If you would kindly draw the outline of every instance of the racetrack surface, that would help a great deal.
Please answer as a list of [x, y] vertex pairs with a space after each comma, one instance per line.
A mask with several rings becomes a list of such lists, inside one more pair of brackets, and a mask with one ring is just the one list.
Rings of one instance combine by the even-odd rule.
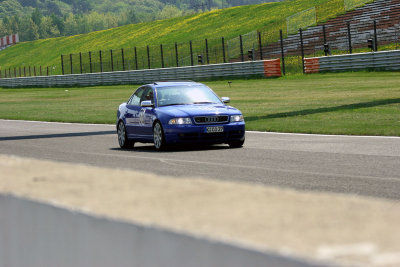
[[123, 150], [119, 148], [114, 125], [99, 125], [0, 120], [0, 154], [16, 155], [26, 157], [125, 169], [131, 169], [164, 175], [179, 177], [198, 177], [245, 182], [304, 190], [336, 192], [394, 199], [400, 199], [400, 137], [370, 137], [313, 135], [247, 132], [244, 148], [229, 149], [227, 145], [192, 147], [178, 147], [165, 152], [156, 152], [152, 144], [135, 144], [135, 149]]

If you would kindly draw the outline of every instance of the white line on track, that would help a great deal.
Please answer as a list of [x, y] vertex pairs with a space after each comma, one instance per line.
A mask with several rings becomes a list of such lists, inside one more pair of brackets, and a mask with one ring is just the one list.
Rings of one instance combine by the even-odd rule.
[[371, 136], [351, 135], [336, 135], [320, 134], [316, 134], [296, 133], [288, 133], [274, 132], [270, 132], [252, 131], [247, 131], [245, 132], [262, 134], [277, 135], [284, 135], [303, 136], [308, 136], [327, 137], [341, 137], [360, 138], [377, 138], [382, 139], [380, 138], [387, 139], [400, 139], [400, 137], [394, 136]]

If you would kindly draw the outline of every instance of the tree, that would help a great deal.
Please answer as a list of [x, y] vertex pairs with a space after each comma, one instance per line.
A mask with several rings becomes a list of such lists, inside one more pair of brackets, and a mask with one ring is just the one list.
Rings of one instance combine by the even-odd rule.
[[45, 16], [44, 18], [43, 16], [41, 23], [39, 27], [39, 30], [40, 38], [44, 38], [43, 39], [51, 37], [56, 37], [60, 35], [60, 33], [57, 26], [53, 24], [53, 22], [50, 16]]
[[125, 24], [132, 24], [140, 22], [136, 15], [136, 13], [134, 9], [129, 10], [126, 14], [126, 19]]
[[77, 24], [77, 33], [86, 33], [90, 32], [90, 28], [88, 24], [87, 17], [88, 16], [81, 14], [77, 14], [79, 15], [75, 15], [75, 20]]
[[52, 22], [52, 24], [56, 26], [57, 27], [60, 34], [61, 35], [65, 34], [64, 33], [65, 27], [64, 22], [60, 17], [55, 15], [56, 14], [52, 14], [50, 15]]
[[64, 35], [72, 35], [77, 34], [77, 24], [74, 15], [71, 13], [69, 13], [66, 17], [64, 21], [64, 27], [65, 25], [64, 31]]
[[27, 6], [36, 7], [38, 6], [37, 1], [38, 0], [19, 0], [18, 2], [23, 6]]
[[32, 21], [37, 25], [40, 25], [42, 17], [42, 15], [39, 10], [38, 8], [34, 8], [36, 9], [32, 12], [31, 17]]
[[74, 1], [73, 4], [73, 8], [75, 13], [85, 13], [89, 12], [92, 8], [91, 7], [91, 3], [87, 0], [81, 0], [79, 1]]
[[45, 4], [46, 10], [48, 15], [49, 14], [54, 14], [58, 16], [62, 16], [62, 13], [60, 8], [55, 2], [51, 1], [47, 1]]
[[18, 33], [20, 28], [20, 22], [17, 16], [12, 16], [14, 17], [11, 17], [8, 27], [11, 33]]
[[88, 25], [90, 29], [90, 31], [94, 31], [106, 29], [105, 28], [104, 14], [100, 14], [96, 12], [92, 12], [87, 15]]
[[162, 10], [162, 11], [158, 13], [157, 18], [158, 19], [165, 19], [182, 16], [182, 13], [184, 13], [175, 6], [171, 5], [166, 5]]
[[21, 20], [21, 24], [20, 37], [21, 41], [30, 41], [39, 39], [40, 35], [39, 34], [39, 28], [29, 16], [27, 16], [23, 19]]

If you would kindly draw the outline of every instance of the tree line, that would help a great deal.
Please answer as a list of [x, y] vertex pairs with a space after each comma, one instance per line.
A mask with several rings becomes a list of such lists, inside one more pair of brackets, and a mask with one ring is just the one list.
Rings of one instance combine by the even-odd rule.
[[126, 0], [61, 0], [63, 4], [58, 0], [6, 0], [0, 2], [0, 37], [16, 33], [19, 33], [20, 41], [29, 41], [54, 37], [68, 36], [112, 28], [129, 24], [132, 24], [187, 15], [219, 8], [224, 8], [232, 6], [265, 2], [280, 1], [278, 0], [138, 0], [134, 1]]
[[63, 16], [58, 16], [54, 14], [48, 15], [42, 15], [38, 9], [27, 15], [16, 15], [0, 19], [0, 37], [16, 33], [19, 33], [20, 41], [29, 41], [54, 37], [74, 35], [112, 28], [124, 25], [137, 23], [157, 19], [161, 19], [190, 14], [188, 10], [184, 12], [171, 5], [167, 5], [157, 13], [153, 14], [138, 14], [132, 10], [119, 13], [99, 13], [95, 10], [85, 14], [77, 14], [69, 13]]

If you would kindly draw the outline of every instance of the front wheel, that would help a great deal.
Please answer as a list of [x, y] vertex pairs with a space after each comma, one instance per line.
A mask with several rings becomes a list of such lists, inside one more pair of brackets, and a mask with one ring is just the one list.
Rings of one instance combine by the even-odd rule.
[[246, 140], [241, 140], [243, 141], [234, 141], [229, 143], [229, 147], [232, 148], [238, 148], [242, 147], [245, 141]]
[[166, 148], [166, 144], [162, 127], [160, 122], [157, 121], [154, 125], [153, 128], [154, 145], [157, 151], [163, 150]]
[[125, 126], [123, 122], [121, 121], [120, 121], [117, 128], [118, 141], [121, 148], [125, 148], [124, 149], [132, 147], [134, 143], [127, 138], [127, 135]]

